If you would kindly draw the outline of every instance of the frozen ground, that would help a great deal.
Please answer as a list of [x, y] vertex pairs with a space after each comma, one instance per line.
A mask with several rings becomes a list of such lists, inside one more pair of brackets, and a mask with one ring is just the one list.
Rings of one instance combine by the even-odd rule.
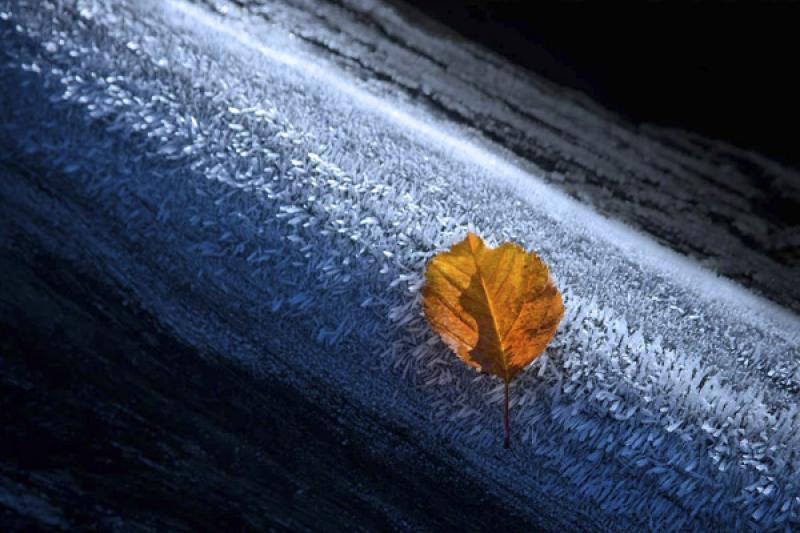
[[[343, 428], [362, 424], [354, 412], [367, 412], [408, 432], [448, 470], [467, 477], [512, 514], [542, 528], [585, 530], [795, 529], [800, 526], [799, 446], [800, 322], [794, 313], [698, 266], [644, 234], [602, 216], [547, 183], [533, 165], [510, 158], [504, 150], [387, 89], [365, 84], [308, 48], [306, 42], [281, 29], [281, 16], [297, 17], [290, 6], [269, 5], [269, 17], [239, 12], [233, 4], [220, 11], [177, 0], [168, 2], [2, 2], [0, 76], [4, 178], [1, 182], [5, 252], [20, 244], [20, 234], [121, 289], [177, 339], [209, 357], [225, 357], [279, 386], [302, 390], [308, 380], [347, 399], [348, 408], [335, 407]], [[434, 338], [421, 318], [417, 292], [424, 261], [471, 229], [496, 242], [512, 238], [545, 258], [566, 298], [566, 316], [549, 351], [512, 384], [512, 452], [501, 452], [500, 383], [467, 369]], [[758, 251], [741, 256], [752, 266], [764, 262], [769, 282], [756, 288], [793, 294], [792, 272]], [[32, 519], [43, 512], [9, 485], [8, 463], [0, 503]], [[395, 528], [412, 527], [396, 509], [382, 508]], [[385, 448], [386, 469], [398, 464], [397, 451]], [[380, 427], [375, 427], [375, 447], [387, 444]], [[713, 234], [697, 241], [710, 248], [718, 241]]]
[[[418, 14], [400, 2], [378, 3], [371, 0], [288, 0], [279, 3], [249, 0], [236, 2], [246, 7], [250, 17], [261, 21], [264, 33], [279, 30], [290, 33], [311, 50], [366, 82], [371, 91], [416, 103], [433, 115], [465, 126], [473, 136], [494, 141], [545, 181], [603, 212], [646, 232], [672, 248], [699, 259], [706, 266], [798, 311], [800, 300], [800, 173], [754, 153], [683, 131], [671, 130], [648, 124], [633, 126], [582, 96], [516, 67]], [[741, 105], [759, 109], [762, 103], [755, 99]]]

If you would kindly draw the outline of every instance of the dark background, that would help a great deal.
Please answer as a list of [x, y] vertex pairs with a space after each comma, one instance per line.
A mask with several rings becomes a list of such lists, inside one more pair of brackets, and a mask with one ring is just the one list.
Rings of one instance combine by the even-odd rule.
[[410, 4], [454, 30], [519, 64], [558, 83], [581, 90], [600, 103], [635, 122], [647, 122], [682, 128], [755, 150], [796, 168], [800, 168], [800, 154], [796, 148], [797, 125], [800, 118], [798, 68], [800, 61], [800, 4], [779, 2], [741, 4], [728, 2], [694, 3], [636, 2], [543, 2], [515, 0], [405, 0]]

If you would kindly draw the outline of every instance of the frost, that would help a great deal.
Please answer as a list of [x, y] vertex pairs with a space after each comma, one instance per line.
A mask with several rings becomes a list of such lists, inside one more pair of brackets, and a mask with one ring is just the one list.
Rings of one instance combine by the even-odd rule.
[[[45, 178], [96, 209], [139, 243], [141, 262], [214, 296], [232, 320], [251, 330], [247, 341], [231, 342], [224, 326], [200, 329], [183, 316], [172, 292], [131, 285], [185, 335], [200, 335], [221, 353], [267, 373], [271, 355], [245, 349], [271, 319], [283, 326], [268, 333], [277, 338], [294, 330], [304, 333], [304, 345], [291, 347], [304, 371], [334, 383], [359, 401], [401, 417], [422, 434], [444, 439], [478, 464], [498, 446], [498, 382], [464, 368], [435, 338], [420, 315], [419, 290], [425, 260], [473, 230], [494, 241], [513, 240], [541, 253], [564, 292], [566, 315], [550, 349], [514, 382], [512, 422], [520, 438], [517, 463], [497, 466], [496, 481], [532, 493], [545, 490], [567, 502], [589, 502], [617, 515], [646, 516], [654, 526], [679, 528], [693, 520], [731, 530], [753, 521], [759, 528], [799, 527], [800, 415], [800, 355], [797, 322], [642, 237], [605, 221], [481, 148], [442, 132], [435, 123], [366, 92], [335, 72], [311, 69], [290, 45], [276, 50], [251, 35], [275, 38], [274, 32], [236, 32], [199, 7], [185, 7], [181, 18], [169, 6], [145, 11], [134, 2], [119, 2], [135, 14], [121, 24], [111, 9], [98, 2], [90, 26], [75, 25], [70, 11], [43, 14], [32, 8], [13, 12], [1, 29], [3, 42], [0, 84], [4, 94], [20, 94], [2, 127], [2, 139], [49, 171]], [[140, 279], [139, 264], [119, 261], [120, 284]], [[351, 379], [368, 367], [381, 379]]]

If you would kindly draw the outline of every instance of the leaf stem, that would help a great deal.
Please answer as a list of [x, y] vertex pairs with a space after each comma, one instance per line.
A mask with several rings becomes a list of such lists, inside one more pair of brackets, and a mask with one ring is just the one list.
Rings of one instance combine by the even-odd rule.
[[504, 413], [504, 449], [510, 449], [510, 433], [509, 410], [509, 382], [505, 380], [505, 390]]

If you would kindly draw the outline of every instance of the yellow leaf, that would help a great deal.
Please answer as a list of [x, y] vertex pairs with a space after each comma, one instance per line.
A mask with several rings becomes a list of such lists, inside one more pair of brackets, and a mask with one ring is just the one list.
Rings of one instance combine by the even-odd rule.
[[564, 311], [561, 295], [551, 279], [547, 266], [532, 252], [528, 253], [518, 245], [507, 242], [494, 249], [487, 247], [479, 236], [469, 232], [464, 240], [452, 246], [449, 251], [437, 254], [428, 263], [425, 275], [425, 284], [422, 290], [424, 312], [431, 326], [451, 349], [468, 365], [501, 378], [505, 384], [505, 446], [509, 448], [508, 421], [508, 384], [522, 369], [543, 352], [555, 333]]

